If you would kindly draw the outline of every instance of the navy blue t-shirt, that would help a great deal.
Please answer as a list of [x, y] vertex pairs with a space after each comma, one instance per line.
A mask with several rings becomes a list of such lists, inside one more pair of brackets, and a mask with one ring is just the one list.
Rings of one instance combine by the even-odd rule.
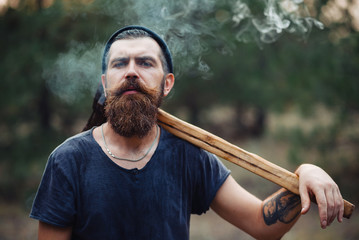
[[201, 214], [207, 211], [217, 191], [229, 175], [229, 170], [213, 155], [161, 129], [161, 135], [158, 147], [151, 159], [143, 169], [125, 169], [114, 163], [102, 150], [93, 137], [92, 129], [68, 139], [51, 153], [42, 178], [33, 206], [30, 216], [43, 222], [62, 227], [71, 226], [73, 232], [72, 239], [98, 240], [103, 239], [178, 239], [183, 240], [189, 238], [189, 223], [191, 214]]

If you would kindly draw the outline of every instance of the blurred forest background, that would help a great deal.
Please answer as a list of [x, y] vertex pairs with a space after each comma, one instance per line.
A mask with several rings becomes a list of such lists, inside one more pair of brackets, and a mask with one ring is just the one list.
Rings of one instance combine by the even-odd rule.
[[[36, 239], [37, 222], [27, 217], [49, 153], [68, 137], [81, 131], [90, 115], [93, 96], [100, 79], [102, 47], [116, 29], [129, 24], [142, 24], [160, 33], [167, 40], [174, 55], [176, 82], [175, 89], [162, 108], [167, 111], [292, 171], [301, 163], [314, 163], [325, 169], [337, 182], [342, 191], [343, 197], [358, 206], [359, 200], [359, 125], [359, 0], [320, 0], [244, 1], [234, 0], [216, 1], [212, 0], [154, 1], [105, 0], [0, 0], [0, 72], [1, 76], [0, 113], [0, 240]], [[316, 210], [303, 217], [294, 228], [284, 239], [359, 239], [359, 216], [356, 210], [351, 219], [341, 224], [335, 223], [325, 231], [320, 229]], [[203, 216], [194, 216], [191, 226], [191, 239], [252, 239], [209, 212]], [[276, 190], [277, 186], [233, 165], [226, 163], [239, 183], [262, 199]]]

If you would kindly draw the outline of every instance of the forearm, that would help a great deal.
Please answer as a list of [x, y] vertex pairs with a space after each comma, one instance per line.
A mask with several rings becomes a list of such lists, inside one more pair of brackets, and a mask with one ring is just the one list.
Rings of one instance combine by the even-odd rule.
[[301, 209], [300, 199], [294, 195], [281, 189], [263, 201], [251, 194], [239, 185], [236, 182], [230, 175], [228, 178], [218, 191], [216, 196], [211, 205], [211, 207], [216, 213], [229, 222], [257, 239], [263, 239], [267, 240], [274, 239], [280, 239], [292, 226], [299, 217]]
[[262, 202], [262, 216], [266, 231], [265, 236], [274, 236], [274, 239], [278, 239], [282, 237], [294, 224], [298, 219], [301, 214], [301, 204], [300, 197], [283, 188], [278, 191], [270, 196]]

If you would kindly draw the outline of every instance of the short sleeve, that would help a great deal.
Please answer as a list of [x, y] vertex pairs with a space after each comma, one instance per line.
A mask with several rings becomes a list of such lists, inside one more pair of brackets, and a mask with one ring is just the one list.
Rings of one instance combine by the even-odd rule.
[[193, 195], [192, 209], [192, 213], [196, 214], [200, 214], [204, 213], [209, 209], [210, 205], [219, 189], [230, 174], [230, 172], [216, 156], [203, 150], [201, 150], [200, 158], [197, 165], [195, 169], [196, 173], [195, 184]]
[[32, 209], [30, 215], [30, 217], [50, 224], [62, 227], [70, 226], [74, 222], [75, 212], [75, 186], [73, 178], [71, 174], [73, 171], [71, 164], [67, 164], [69, 159], [65, 158], [64, 154], [53, 153], [49, 157], [43, 176], [33, 203]]

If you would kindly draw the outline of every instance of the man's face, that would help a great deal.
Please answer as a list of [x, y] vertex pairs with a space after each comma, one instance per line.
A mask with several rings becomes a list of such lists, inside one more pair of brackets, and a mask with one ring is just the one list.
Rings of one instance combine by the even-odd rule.
[[156, 42], [150, 38], [139, 38], [141, 39], [123, 40], [119, 40], [113, 43], [110, 49], [107, 71], [106, 75], [102, 76], [103, 83], [106, 90], [107, 97], [105, 111], [106, 116], [112, 127], [118, 134], [127, 137], [136, 136], [141, 137], [146, 136], [149, 131], [156, 122], [157, 109], [159, 106], [163, 97], [167, 95], [172, 87], [174, 81], [173, 74], [164, 75], [162, 64], [160, 58], [160, 48]]
[[[162, 63], [160, 58], [161, 50], [156, 41], [151, 38], [145, 37], [147, 38], [129, 39], [119, 40], [114, 42], [110, 48], [108, 64], [105, 78], [105, 82], [106, 90], [110, 90], [112, 88], [116, 88], [125, 83], [126, 79], [133, 78], [138, 78], [139, 82], [151, 90], [160, 89], [163, 79], [167, 77], [164, 75]], [[136, 94], [136, 91], [131, 91], [130, 89], [123, 94]], [[163, 95], [168, 95], [169, 89], [165, 87]]]

